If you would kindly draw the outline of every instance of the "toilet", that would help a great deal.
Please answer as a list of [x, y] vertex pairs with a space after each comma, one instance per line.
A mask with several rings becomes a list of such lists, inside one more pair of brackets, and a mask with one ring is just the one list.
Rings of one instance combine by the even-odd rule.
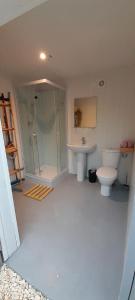
[[117, 177], [117, 169], [120, 157], [120, 151], [117, 149], [104, 149], [103, 152], [103, 166], [98, 169], [96, 173], [99, 181], [101, 185], [101, 195], [105, 196], [109, 196], [110, 194], [111, 189], [112, 185], [116, 179]]

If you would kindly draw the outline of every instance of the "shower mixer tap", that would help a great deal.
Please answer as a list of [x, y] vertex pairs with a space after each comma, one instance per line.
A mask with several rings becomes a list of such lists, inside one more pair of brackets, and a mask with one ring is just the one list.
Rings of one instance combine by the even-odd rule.
[[87, 138], [83, 137], [81, 139], [83, 145], [86, 144], [86, 139]]
[[34, 132], [32, 133], [33, 137], [37, 137], [37, 134]]
[[33, 143], [34, 141], [37, 145], [38, 144], [37, 137], [37, 135], [34, 131], [32, 134], [33, 138]]

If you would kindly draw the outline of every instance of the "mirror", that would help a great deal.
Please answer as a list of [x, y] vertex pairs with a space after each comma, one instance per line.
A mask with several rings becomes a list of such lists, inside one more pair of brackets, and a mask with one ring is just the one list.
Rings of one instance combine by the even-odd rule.
[[95, 95], [94, 97], [86, 98], [78, 98], [74, 99], [74, 127], [83, 128], [95, 128], [96, 126], [96, 120], [97, 102], [97, 98]]

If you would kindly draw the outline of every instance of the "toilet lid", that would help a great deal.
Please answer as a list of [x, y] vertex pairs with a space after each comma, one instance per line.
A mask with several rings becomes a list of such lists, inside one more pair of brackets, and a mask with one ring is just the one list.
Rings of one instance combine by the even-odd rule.
[[113, 168], [109, 167], [102, 167], [98, 169], [97, 172], [97, 176], [100, 176], [104, 178], [112, 178], [117, 177], [117, 170]]

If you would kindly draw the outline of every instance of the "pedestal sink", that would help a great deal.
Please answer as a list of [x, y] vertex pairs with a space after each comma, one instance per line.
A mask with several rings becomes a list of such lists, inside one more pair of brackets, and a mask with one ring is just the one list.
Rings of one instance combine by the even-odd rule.
[[84, 180], [86, 167], [86, 160], [87, 154], [91, 153], [95, 150], [96, 146], [97, 145], [90, 145], [84, 144], [80, 145], [72, 144], [67, 144], [68, 149], [71, 150], [77, 154], [77, 179], [80, 183], [81, 182]]

